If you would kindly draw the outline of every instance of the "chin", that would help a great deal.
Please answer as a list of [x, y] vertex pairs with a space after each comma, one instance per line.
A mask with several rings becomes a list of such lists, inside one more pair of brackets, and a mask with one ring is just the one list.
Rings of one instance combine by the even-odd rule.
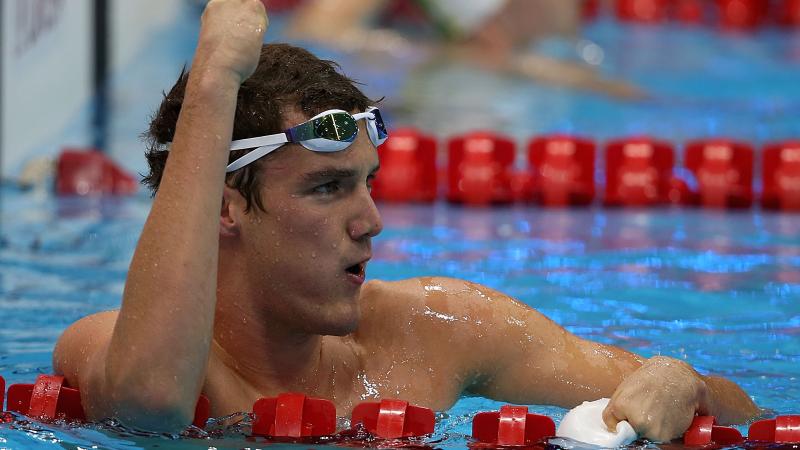
[[345, 336], [353, 333], [357, 330], [358, 326], [358, 322], [357, 321], [347, 324], [338, 324], [327, 329], [319, 333], [320, 335], [337, 336]]
[[358, 306], [354, 305], [330, 313], [325, 320], [318, 322], [316, 327], [315, 334], [337, 336], [344, 336], [353, 333], [357, 330], [359, 324], [360, 312]]

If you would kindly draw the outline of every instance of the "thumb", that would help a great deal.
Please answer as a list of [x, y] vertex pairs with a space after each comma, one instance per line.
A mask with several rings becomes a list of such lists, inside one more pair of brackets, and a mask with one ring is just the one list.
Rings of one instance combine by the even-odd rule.
[[610, 432], [616, 432], [617, 424], [626, 418], [620, 417], [616, 411], [613, 403], [609, 403], [603, 411], [602, 416], [603, 421]]

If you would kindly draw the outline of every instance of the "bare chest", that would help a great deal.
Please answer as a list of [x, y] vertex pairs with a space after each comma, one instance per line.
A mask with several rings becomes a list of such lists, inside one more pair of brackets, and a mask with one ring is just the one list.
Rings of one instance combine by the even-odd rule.
[[211, 401], [213, 417], [219, 417], [239, 412], [250, 412], [254, 402], [262, 397], [273, 397], [283, 392], [302, 392], [309, 396], [331, 400], [337, 408], [337, 415], [345, 417], [350, 415], [353, 408], [361, 402], [378, 401], [382, 399], [401, 399], [413, 404], [430, 408], [436, 411], [445, 410], [452, 406], [461, 394], [462, 380], [451, 370], [435, 362], [427, 361], [422, 354], [395, 354], [393, 358], [360, 358], [347, 364], [333, 365], [329, 371], [322, 371], [318, 377], [306, 380], [302, 385], [286, 386], [266, 386], [256, 389], [227, 368], [210, 364], [207, 374], [203, 392]]

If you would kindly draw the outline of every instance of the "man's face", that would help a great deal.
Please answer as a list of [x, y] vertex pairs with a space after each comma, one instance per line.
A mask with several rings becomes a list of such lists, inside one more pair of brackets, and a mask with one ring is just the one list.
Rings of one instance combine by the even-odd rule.
[[[345, 335], [357, 328], [359, 312], [357, 302], [367, 260], [371, 257], [371, 238], [382, 230], [381, 218], [370, 195], [370, 187], [378, 167], [377, 151], [369, 139], [364, 121], [360, 119], [357, 140], [342, 152], [317, 153], [295, 144], [288, 145], [263, 162], [261, 195], [266, 213], [256, 208], [241, 216], [240, 245], [249, 278], [249, 291], [265, 314], [291, 329], [317, 334]], [[289, 112], [283, 125], [288, 128], [308, 119], [298, 112]]]

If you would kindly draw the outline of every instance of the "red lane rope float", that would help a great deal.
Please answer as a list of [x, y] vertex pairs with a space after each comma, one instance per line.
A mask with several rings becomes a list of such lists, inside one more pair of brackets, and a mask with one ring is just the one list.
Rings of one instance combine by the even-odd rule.
[[777, 15], [778, 22], [784, 26], [800, 26], [800, 0], [783, 0], [780, 4]]
[[452, 138], [448, 143], [448, 186], [447, 199], [452, 202], [474, 205], [486, 205], [494, 203], [507, 203], [512, 200], [511, 179], [511, 170], [514, 162], [516, 150], [514, 141], [507, 137], [488, 132], [474, 132]]
[[800, 415], [785, 415], [770, 419], [758, 421], [751, 424], [748, 430], [748, 440], [769, 442], [774, 443], [800, 443]]
[[767, 209], [774, 209], [790, 211], [800, 211], [800, 141], [787, 141], [766, 145], [762, 153], [762, 175], [763, 189], [761, 201], [763, 207]]
[[351, 416], [351, 425], [362, 424], [372, 434], [380, 438], [389, 439], [417, 437], [428, 435], [434, 433], [435, 419], [434, 413], [431, 409], [412, 405], [405, 401], [393, 399], [385, 399], [378, 402], [364, 402], [355, 407]]
[[669, 143], [646, 137], [634, 137], [610, 141], [606, 146], [605, 164], [606, 174], [606, 186], [604, 202], [607, 206], [651, 206], [669, 203], [670, 184], [674, 162], [674, 150]]
[[769, 0], [716, 0], [720, 22], [720, 26], [726, 29], [733, 30], [753, 30], [765, 22], [769, 14]]
[[744, 143], [721, 139], [693, 141], [687, 144], [684, 157], [684, 164], [696, 177], [698, 184], [697, 200], [703, 207], [724, 208], [749, 208], [752, 204], [753, 196], [752, 192], [754, 152], [751, 146]]
[[622, 21], [629, 22], [653, 24], [665, 22], [668, 17], [668, 8], [669, 4], [668, 0], [616, 0], [615, 5], [615, 10], [617, 18]]
[[675, 20], [683, 24], [696, 25], [704, 23], [707, 19], [707, 13], [706, 8], [707, 4], [707, 0], [676, 0], [675, 2], [673, 14]]
[[56, 167], [55, 190], [58, 195], [129, 195], [136, 192], [138, 184], [134, 177], [126, 172], [116, 163], [104, 154], [96, 150], [68, 149], [63, 150], [59, 156]]
[[595, 143], [587, 139], [562, 135], [548, 135], [531, 140], [528, 145], [528, 161], [532, 171], [532, 197], [535, 202], [547, 206], [557, 206], [588, 205], [593, 201], [595, 193]]
[[380, 176], [376, 177], [373, 184], [372, 194], [375, 199], [400, 202], [433, 202], [437, 196], [437, 171], [436, 166], [437, 144], [434, 138], [409, 128], [402, 128], [393, 131], [378, 153], [381, 166]]
[[[79, 389], [64, 386], [64, 377], [55, 375], [39, 375], [34, 384], [16, 384], [9, 386], [7, 398], [7, 410], [38, 419], [47, 420], [64, 419], [74, 421], [86, 421], [86, 416], [81, 401]], [[210, 414], [210, 402], [205, 396], [201, 396], [196, 406], [193, 425], [203, 428]]]
[[[308, 397], [299, 393], [284, 393], [275, 398], [261, 398], [254, 404], [252, 434], [258, 436], [296, 438], [332, 436], [336, 431], [336, 413], [334, 404], [327, 400]], [[473, 449], [498, 446], [527, 446], [556, 435], [554, 420], [546, 416], [528, 413], [526, 406], [504, 405], [497, 411], [477, 413], [472, 421], [472, 436], [478, 442], [470, 445]], [[7, 398], [7, 410], [42, 420], [64, 419], [86, 421], [78, 390], [64, 386], [64, 377], [55, 375], [39, 375], [35, 384], [17, 384], [9, 386]], [[748, 441], [787, 444], [800, 444], [800, 415], [785, 415], [751, 423], [746, 439], [734, 428], [715, 425], [714, 416], [697, 416], [683, 436], [684, 444], [690, 446], [732, 446]], [[362, 424], [374, 436], [385, 439], [393, 439], [425, 436], [434, 433], [435, 419], [432, 409], [411, 405], [403, 400], [385, 399], [380, 402], [364, 402], [354, 408], [351, 418], [352, 425]], [[209, 417], [210, 403], [206, 396], [201, 396], [196, 407], [194, 425], [202, 428]], [[5, 380], [0, 376], [0, 411], [3, 404]], [[13, 421], [13, 416], [2, 414], [0, 423]]]
[[545, 438], [555, 436], [556, 431], [555, 424], [551, 418], [541, 415], [528, 413], [528, 408], [524, 406], [503, 405], [499, 411], [477, 413], [473, 420], [472, 427], [472, 437], [479, 442], [473, 447], [494, 446], [507, 446], [530, 445], [540, 441]]
[[12, 421], [13, 417], [8, 413], [5, 412], [4, 404], [5, 394], [5, 382], [4, 378], [0, 375], [0, 424]]
[[696, 416], [689, 428], [684, 434], [683, 439], [683, 443], [688, 446], [703, 446], [711, 444], [719, 446], [730, 446], [742, 443], [745, 440], [736, 428], [717, 426], [715, 424], [715, 417], [711, 416]]
[[199, 428], [204, 428], [207, 422], [210, 417], [210, 408], [211, 410], [210, 400], [206, 396], [201, 394], [196, 405], [194, 416], [192, 424], [193, 425]]
[[770, 0], [717, 0], [713, 1], [703, 0], [615, 0], [614, 5], [614, 13], [617, 19], [623, 22], [643, 24], [662, 24], [670, 20], [686, 24], [711, 23], [709, 19], [714, 18], [718, 26], [725, 30], [740, 31], [752, 31], [771, 21], [786, 26], [796, 26], [800, 24], [800, 0], [781, 0], [770, 3]]
[[69, 420], [86, 420], [85, 414], [81, 403], [79, 390], [63, 386], [64, 378], [56, 375], [39, 375], [34, 384], [16, 384], [9, 386], [7, 397], [7, 407], [9, 411], [15, 412], [39, 419], [50, 420], [61, 418]]
[[252, 427], [252, 434], [262, 436], [296, 438], [325, 436], [334, 434], [336, 430], [336, 413], [334, 404], [327, 400], [308, 397], [300, 393], [285, 393], [273, 398], [261, 398], [253, 406], [254, 421]]

